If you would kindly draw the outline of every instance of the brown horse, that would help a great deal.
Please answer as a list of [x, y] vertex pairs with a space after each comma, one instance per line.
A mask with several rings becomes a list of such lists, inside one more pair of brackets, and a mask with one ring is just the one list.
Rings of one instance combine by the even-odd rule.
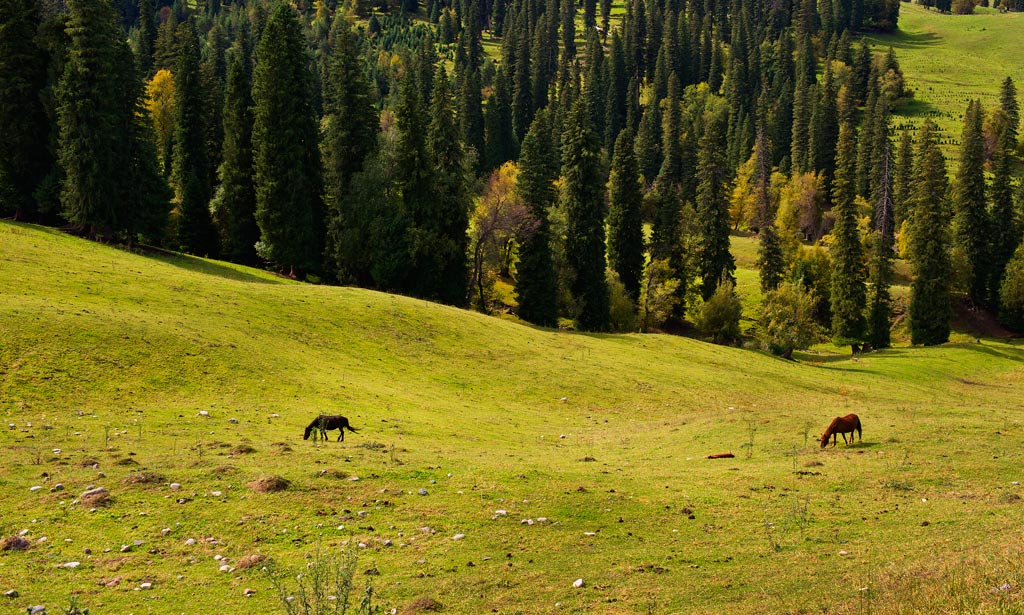
[[[862, 440], [862, 430], [860, 418], [855, 414], [849, 414], [845, 416], [834, 418], [822, 436], [820, 443], [822, 449], [827, 446], [830, 436], [833, 441], [833, 446], [837, 445], [837, 434], [842, 436], [847, 445], [854, 443], [854, 433], [855, 431]], [[847, 443], [846, 434], [850, 433], [850, 439]]]

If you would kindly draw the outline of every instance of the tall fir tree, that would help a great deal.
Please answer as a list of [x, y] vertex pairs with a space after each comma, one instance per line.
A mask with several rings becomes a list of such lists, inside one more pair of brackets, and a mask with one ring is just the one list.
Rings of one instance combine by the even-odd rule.
[[244, 37], [238, 37], [229, 54], [229, 62], [223, 114], [223, 148], [218, 175], [220, 183], [214, 215], [220, 234], [221, 257], [232, 261], [247, 264], [255, 264], [257, 258], [255, 246], [260, 237], [260, 231], [255, 219], [256, 197], [253, 182], [252, 126], [253, 122], [251, 81], [247, 47]]
[[0, 105], [0, 133], [3, 145], [0, 149], [0, 215], [13, 215], [15, 219], [33, 219], [39, 211], [34, 193], [54, 165], [48, 147], [50, 126], [40, 95], [47, 84], [47, 53], [36, 43], [36, 33], [41, 19], [37, 0], [0, 0]]
[[455, 103], [444, 66], [440, 63], [434, 78], [434, 89], [431, 107], [431, 121], [428, 127], [427, 147], [434, 170], [434, 196], [425, 225], [436, 240], [438, 267], [436, 285], [430, 296], [443, 303], [460, 306], [466, 304], [468, 276], [466, 258], [468, 243], [469, 214], [472, 202], [468, 187], [468, 176], [463, 147], [455, 114]]
[[919, 144], [908, 209], [909, 227], [909, 247], [914, 277], [912, 282], [909, 309], [912, 344], [934, 345], [948, 342], [952, 312], [950, 298], [950, 281], [952, 270], [949, 254], [951, 214], [947, 199], [947, 173], [943, 156], [934, 136], [934, 125], [927, 119], [918, 134]]
[[517, 191], [537, 222], [537, 228], [521, 247], [516, 279], [516, 292], [519, 317], [534, 324], [551, 327], [556, 326], [558, 314], [557, 299], [558, 289], [551, 248], [551, 231], [548, 215], [558, 198], [555, 182], [559, 174], [559, 156], [553, 144], [552, 113], [549, 108], [537, 114], [523, 142], [517, 178]]
[[1013, 151], [1016, 145], [1014, 136], [1010, 130], [1011, 120], [1003, 109], [995, 111], [994, 124], [998, 127], [997, 140], [992, 162], [993, 179], [990, 192], [991, 200], [989, 215], [991, 234], [988, 289], [988, 299], [991, 305], [998, 305], [1002, 283], [1007, 266], [1022, 239], [1022, 229], [1014, 208], [1011, 180], [1013, 163]]
[[785, 261], [781, 243], [775, 224], [776, 212], [773, 206], [770, 192], [772, 151], [764, 129], [759, 129], [755, 146], [755, 162], [757, 177], [756, 193], [757, 197], [757, 208], [756, 217], [759, 243], [757, 264], [761, 289], [762, 293], [774, 291], [782, 281], [785, 270]]
[[500, 67], [496, 73], [494, 91], [489, 95], [484, 113], [485, 145], [484, 166], [485, 170], [495, 169], [505, 162], [515, 159], [517, 152], [517, 143], [515, 137], [512, 118], [511, 97], [508, 77], [504, 71], [504, 67]]
[[522, 144], [516, 190], [537, 222], [537, 227], [520, 248], [520, 260], [517, 267], [516, 290], [519, 317], [534, 324], [551, 327], [557, 325], [557, 282], [551, 249], [551, 233], [548, 213], [555, 204], [558, 196], [554, 183], [559, 174], [557, 153], [553, 147], [551, 109], [539, 111]]
[[891, 322], [892, 310], [890, 289], [893, 273], [894, 219], [893, 180], [893, 159], [891, 145], [887, 138], [882, 145], [880, 175], [875, 183], [876, 187], [873, 197], [874, 205], [875, 230], [871, 272], [871, 292], [867, 322], [867, 342], [876, 349], [891, 347]]
[[1017, 98], [1017, 90], [1014, 82], [1011, 77], [1006, 77], [1001, 86], [1000, 93], [1000, 109], [1007, 115], [1007, 129], [1006, 138], [1008, 142], [1016, 146], [1020, 120], [1019, 104]]
[[174, 75], [175, 120], [172, 171], [172, 180], [178, 205], [178, 229], [177, 245], [185, 252], [199, 255], [217, 256], [218, 247], [209, 208], [212, 181], [208, 173], [209, 161], [206, 140], [207, 108], [204, 103], [200, 73], [200, 53], [199, 44], [193, 24], [189, 21], [180, 25], [178, 34], [179, 50]]
[[333, 28], [334, 45], [330, 52], [328, 78], [326, 83], [327, 105], [322, 149], [328, 231], [326, 260], [337, 279], [367, 283], [367, 279], [355, 279], [356, 263], [362, 261], [366, 238], [360, 231], [364, 230], [354, 221], [358, 216], [353, 210], [362, 206], [349, 199], [350, 185], [353, 175], [363, 170], [364, 162], [376, 146], [379, 120], [370, 83], [364, 71], [358, 36], [343, 12], [338, 11]]
[[563, 163], [562, 174], [564, 179], [563, 200], [567, 218], [566, 231], [566, 254], [572, 277], [570, 291], [575, 303], [576, 328], [585, 331], [606, 331], [610, 326], [609, 296], [606, 278], [606, 254], [604, 204], [601, 186], [600, 154], [597, 137], [590, 122], [585, 96], [580, 96], [573, 105], [562, 140]]
[[893, 182], [894, 212], [894, 220], [898, 229], [906, 218], [906, 214], [911, 192], [911, 186], [914, 174], [913, 139], [909, 130], [905, 128], [901, 134], [896, 156]]
[[649, 185], [653, 184], [662, 164], [661, 152], [662, 116], [659, 105], [657, 101], [651, 101], [644, 109], [640, 121], [639, 129], [634, 142], [634, 152], [637, 159], [639, 170], [645, 181]]
[[709, 112], [705, 120], [705, 130], [699, 142], [697, 172], [696, 209], [702, 229], [699, 263], [701, 278], [701, 295], [705, 301], [711, 297], [722, 281], [727, 280], [735, 286], [735, 262], [730, 250], [730, 223], [726, 185], [728, 174], [725, 159], [725, 119], [722, 113]]
[[644, 263], [644, 242], [642, 212], [643, 199], [638, 169], [632, 147], [633, 138], [629, 130], [625, 128], [619, 134], [611, 167], [609, 183], [608, 244], [608, 256], [609, 266], [618, 273], [620, 280], [634, 303], [639, 300], [640, 284]]
[[256, 218], [261, 231], [261, 241], [267, 258], [292, 275], [320, 272], [324, 239], [321, 167], [318, 146], [318, 124], [312, 103], [311, 77], [305, 39], [295, 10], [289, 4], [280, 4], [273, 10], [262, 32], [256, 54], [258, 59], [253, 75], [253, 133], [254, 181], [256, 192]]
[[121, 124], [118, 115], [123, 109], [118, 103], [115, 63], [115, 48], [120, 36], [113, 8], [104, 0], [69, 0], [67, 28], [68, 43], [67, 60], [57, 88], [59, 135], [58, 158], [63, 177], [60, 200], [64, 217], [77, 229], [91, 237], [101, 236], [112, 237], [119, 223], [119, 204], [110, 196], [116, 193], [116, 180], [121, 162], [116, 157], [122, 135], [117, 132]]
[[952, 193], [954, 220], [953, 224], [955, 243], [963, 252], [969, 265], [968, 280], [968, 296], [975, 305], [983, 305], [988, 299], [987, 288], [990, 277], [990, 262], [988, 244], [992, 230], [989, 223], [986, 202], [986, 187], [984, 173], [984, 138], [982, 130], [982, 110], [978, 99], [969, 102], [964, 118], [962, 133], [959, 165]]
[[856, 165], [856, 144], [852, 122], [847, 122], [841, 127], [837, 149], [836, 170], [832, 193], [833, 209], [835, 216], [830, 252], [832, 259], [831, 287], [832, 309], [832, 334], [836, 344], [854, 343], [864, 338], [866, 326], [864, 308], [866, 304], [866, 271], [860, 234], [858, 230], [855, 199]]
[[137, 65], [140, 73], [147, 77], [151, 74], [154, 61], [155, 47], [158, 33], [154, 0], [138, 0], [139, 18], [139, 32], [137, 54]]

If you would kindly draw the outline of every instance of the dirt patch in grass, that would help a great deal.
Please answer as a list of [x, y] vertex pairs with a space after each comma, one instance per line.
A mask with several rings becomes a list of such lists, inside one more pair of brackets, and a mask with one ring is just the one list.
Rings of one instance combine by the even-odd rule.
[[249, 554], [238, 560], [236, 568], [241, 569], [247, 569], [258, 565], [267, 559], [265, 555], [259, 554]]
[[269, 476], [260, 478], [249, 483], [248, 486], [253, 490], [259, 493], [266, 493], [283, 491], [289, 488], [291, 484], [287, 479], [279, 476]]
[[28, 549], [30, 546], [30, 542], [23, 537], [14, 535], [6, 538], [0, 543], [0, 551], [22, 551]]
[[216, 467], [210, 470], [210, 473], [216, 475], [220, 476], [224, 475], [237, 473], [239, 471], [235, 466], [225, 465]]
[[232, 448], [229, 452], [230, 454], [235, 455], [250, 454], [256, 452], [255, 448], [249, 445], [245, 444], [241, 444]]
[[166, 478], [158, 473], [141, 471], [129, 474], [123, 481], [124, 484], [129, 485], [152, 484], [161, 484], [166, 482]]
[[348, 474], [339, 470], [335, 469], [324, 469], [320, 470], [313, 475], [316, 477], [320, 477], [338, 479], [342, 479], [347, 478]]
[[136, 466], [140, 463], [129, 457], [128, 457], [115, 461], [115, 465], [122, 466]]
[[82, 506], [93, 508], [111, 505], [113, 501], [108, 491], [103, 488], [97, 488], [84, 493], [79, 500]]
[[277, 442], [272, 444], [272, 446], [276, 452], [281, 453], [287, 453], [293, 450], [291, 446], [287, 443], [283, 442]]

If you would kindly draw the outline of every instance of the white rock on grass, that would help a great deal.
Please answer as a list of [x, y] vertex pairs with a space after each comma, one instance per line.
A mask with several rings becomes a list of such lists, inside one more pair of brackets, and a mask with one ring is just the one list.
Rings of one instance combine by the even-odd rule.
[[460, 533], [459, 534], [455, 534], [452, 538], [452, 540], [456, 541], [464, 539], [467, 535]]
[[185, 540], [184, 545], [189, 546], [196, 544], [196, 540], [193, 538], [188, 538], [190, 539]]
[[153, 586], [151, 582], [145, 582], [140, 584], [140, 586], [139, 586], [141, 590], [151, 590]]
[[38, 491], [42, 489], [42, 486], [37, 486], [39, 485], [30, 487], [30, 492], [34, 492]]
[[62, 567], [70, 569], [72, 569], [76, 568], [80, 566], [80, 562], [76, 561], [71, 561], [73, 562], [68, 562], [63, 564]]
[[581, 577], [573, 582], [573, 587], [576, 588], [580, 588], [584, 585], [584, 581]]

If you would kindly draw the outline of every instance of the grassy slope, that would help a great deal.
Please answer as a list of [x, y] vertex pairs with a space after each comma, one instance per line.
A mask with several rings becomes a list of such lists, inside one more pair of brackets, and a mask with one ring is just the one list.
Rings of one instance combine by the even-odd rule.
[[[1024, 370], [1022, 347], [989, 341], [874, 353], [854, 362], [845, 356], [816, 354], [796, 363], [677, 337], [561, 334], [415, 300], [361, 290], [299, 285], [239, 267], [182, 257], [145, 258], [29, 226], [0, 223], [0, 417], [18, 429], [0, 431], [0, 538], [26, 528], [35, 545], [26, 552], [0, 554], [1, 583], [21, 592], [15, 606], [65, 603], [73, 591], [94, 612], [272, 612], [276, 603], [268, 583], [257, 571], [218, 572], [217, 553], [233, 561], [252, 552], [298, 567], [319, 539], [326, 549], [363, 541], [359, 570], [379, 569], [373, 580], [384, 604], [400, 608], [419, 595], [432, 595], [457, 613], [565, 612], [570, 613], [785, 612], [820, 611], [827, 593], [852, 610], [871, 602], [879, 613], [911, 584], [938, 583], [968, 555], [987, 560], [977, 599], [993, 605], [992, 583], [1021, 585], [1020, 488], [1024, 420], [1019, 393]], [[853, 411], [864, 417], [866, 442], [821, 452], [813, 440], [832, 416]], [[318, 411], [343, 412], [361, 430], [341, 444], [302, 442], [301, 429]], [[115, 504], [92, 513], [72, 500], [91, 484], [109, 487]], [[294, 482], [283, 494], [256, 494], [245, 483], [272, 473]], [[124, 479], [140, 469], [162, 474], [162, 483], [130, 486]], [[706, 461], [707, 453], [736, 452], [735, 460]], [[131, 591], [145, 580], [155, 583], [150, 592]], [[136, 540], [146, 543], [125, 554], [119, 548]], [[240, 444], [252, 445], [254, 454], [231, 453]], [[541, 517], [551, 522], [522, 525], [521, 519]], [[74, 571], [57, 567], [67, 561], [83, 562]], [[116, 588], [98, 584], [121, 576]]]
[[895, 120], [897, 127], [908, 126], [918, 127], [927, 118], [931, 118], [941, 130], [946, 157], [956, 158], [962, 126], [962, 119], [968, 100], [978, 98], [986, 109], [997, 106], [1001, 83], [1009, 75], [1020, 88], [1024, 82], [1024, 65], [1016, 56], [1021, 30], [1024, 26], [1024, 13], [1001, 14], [983, 9], [978, 14], [967, 16], [945, 15], [930, 11], [917, 4], [900, 3], [899, 33], [869, 36], [869, 40], [883, 51], [889, 46], [894, 47], [909, 88], [915, 90], [915, 100], [901, 108]]

